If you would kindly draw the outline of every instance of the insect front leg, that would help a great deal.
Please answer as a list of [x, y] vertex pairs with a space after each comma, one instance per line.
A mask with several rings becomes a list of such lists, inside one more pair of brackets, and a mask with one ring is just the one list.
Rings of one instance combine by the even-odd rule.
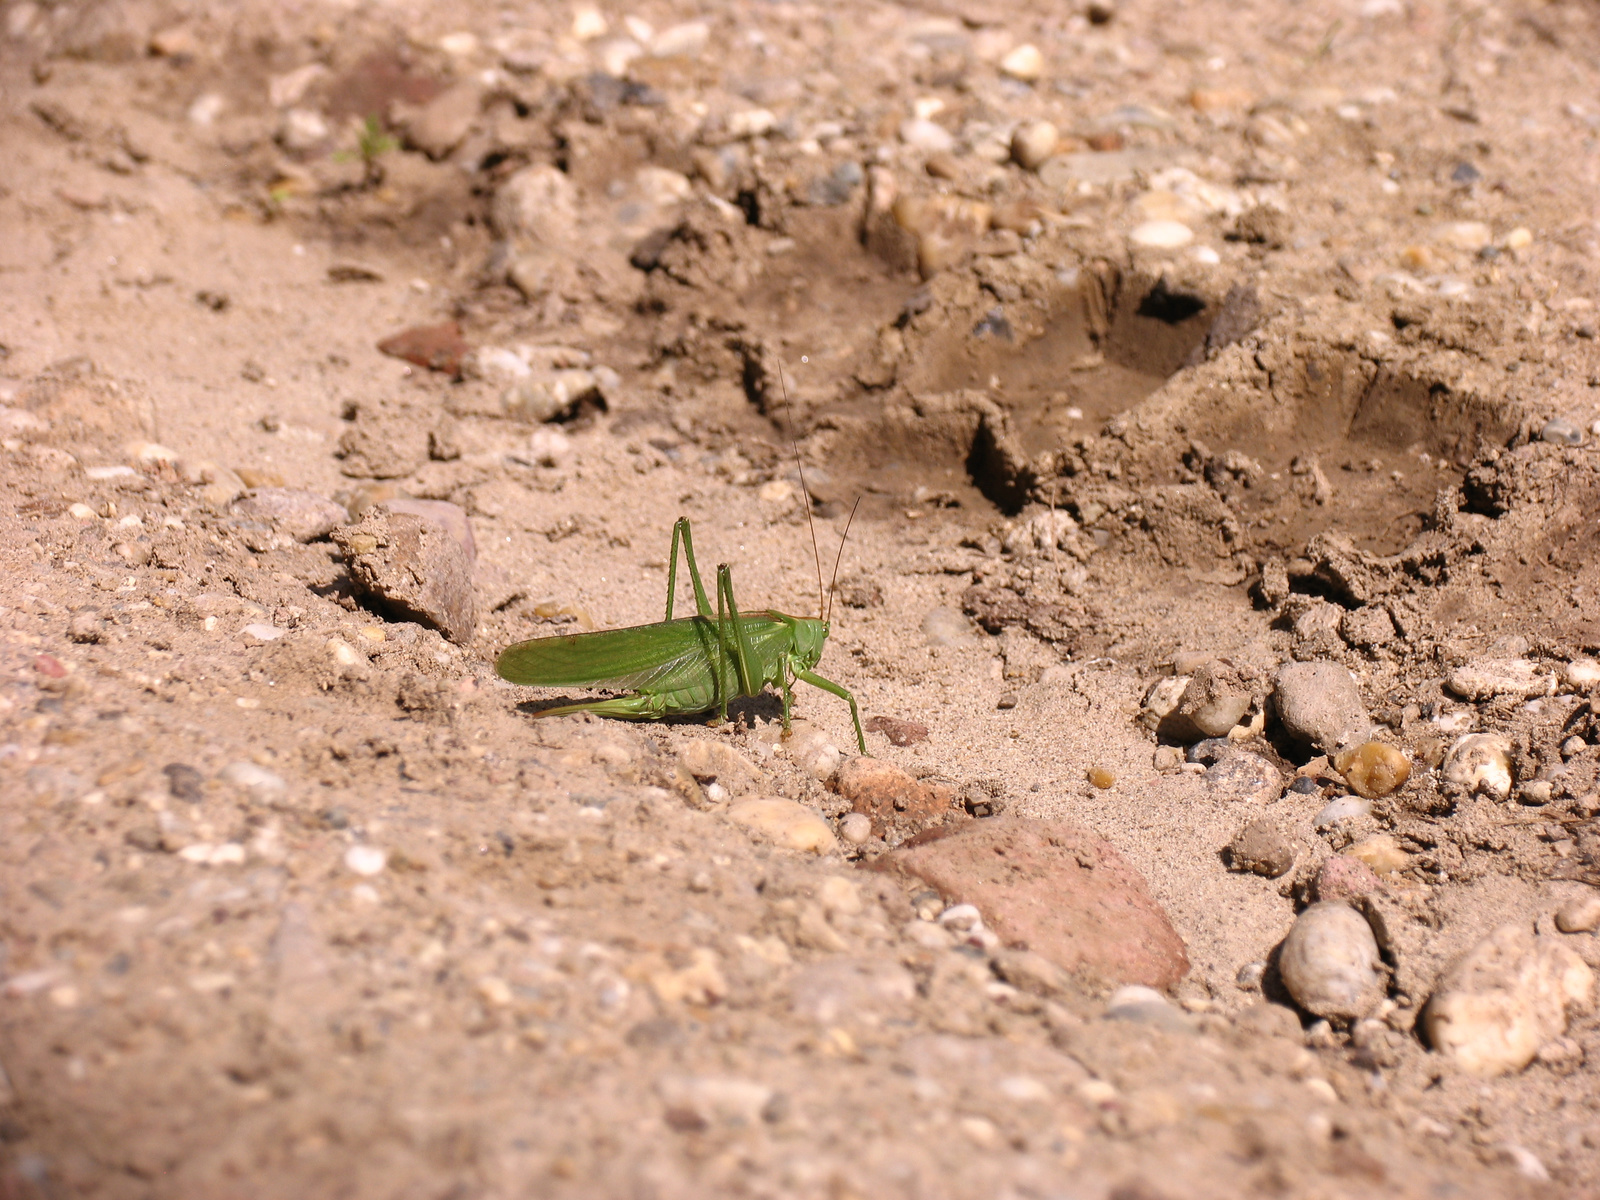
[[708, 598], [693, 553], [690, 521], [685, 517], [680, 517], [674, 524], [670, 555], [665, 620], [672, 621], [676, 590], [676, 573], [680, 541], [695, 595], [698, 615], [710, 618], [712, 614]]
[[[755, 696], [766, 673], [752, 671], [755, 652], [747, 631], [741, 622], [733, 591], [730, 568], [725, 564], [719, 564], [717, 577], [719, 638], [723, 643], [724, 652], [732, 655], [742, 696]], [[724, 604], [728, 615], [726, 635], [724, 631]]]

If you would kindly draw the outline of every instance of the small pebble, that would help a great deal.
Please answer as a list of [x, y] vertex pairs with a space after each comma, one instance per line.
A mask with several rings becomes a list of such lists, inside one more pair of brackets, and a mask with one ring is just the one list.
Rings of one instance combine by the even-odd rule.
[[1502, 800], [1510, 795], [1512, 784], [1511, 747], [1507, 738], [1497, 734], [1466, 734], [1452, 745], [1443, 763], [1442, 774], [1446, 780], [1475, 793], [1483, 793]]
[[938, 915], [938, 923], [943, 927], [961, 933], [968, 933], [983, 926], [982, 916], [976, 906], [971, 904], [957, 904], [946, 909]]
[[1136, 246], [1154, 249], [1176, 249], [1186, 245], [1193, 240], [1194, 233], [1186, 224], [1173, 220], [1156, 220], [1145, 222], [1135, 227], [1129, 234], [1129, 241]]
[[1461, 221], [1444, 224], [1437, 232], [1436, 240], [1445, 245], [1458, 249], [1474, 252], [1491, 243], [1493, 239], [1492, 231], [1488, 225], [1481, 222]]
[[1018, 703], [1018, 696], [1014, 693], [1005, 693], [999, 699], [996, 706], [998, 710], [1007, 710], [1014, 709]]
[[735, 802], [724, 811], [728, 819], [764, 840], [788, 849], [819, 854], [829, 853], [837, 847], [833, 831], [821, 816], [795, 801], [779, 798], [760, 798]]
[[1383, 978], [1377, 943], [1367, 919], [1345, 903], [1324, 901], [1311, 905], [1299, 915], [1282, 946], [1278, 966], [1286, 988], [1301, 1007], [1320, 1017], [1350, 1019], [1364, 1016], [1376, 1006], [1383, 994]]
[[1334, 766], [1358, 794], [1369, 799], [1388, 795], [1404, 784], [1410, 776], [1411, 766], [1409, 758], [1396, 748], [1374, 740], [1340, 753], [1334, 757]]
[[1264, 960], [1255, 960], [1243, 965], [1239, 970], [1236, 976], [1236, 985], [1245, 990], [1259, 990], [1265, 976], [1267, 964]]
[[1359, 899], [1378, 889], [1379, 883], [1376, 875], [1366, 862], [1351, 856], [1342, 854], [1330, 857], [1320, 865], [1315, 881], [1315, 893], [1319, 901], [1347, 901]]
[[1089, 783], [1097, 789], [1105, 790], [1114, 786], [1117, 778], [1114, 772], [1104, 767], [1097, 766], [1089, 769], [1086, 776]]
[[1595, 683], [1600, 681], [1600, 663], [1591, 658], [1578, 658], [1567, 664], [1563, 673], [1564, 679], [1569, 686], [1579, 690], [1586, 690]]
[[1553, 418], [1544, 425], [1540, 432], [1540, 438], [1543, 442], [1577, 446], [1583, 444], [1584, 436], [1581, 426], [1563, 418]]
[[1055, 125], [1048, 121], [1023, 122], [1013, 133], [1010, 148], [1012, 157], [1017, 164], [1027, 170], [1036, 170], [1055, 153], [1060, 143], [1060, 135]]
[[1193, 1033], [1194, 1026], [1190, 1018], [1171, 1004], [1161, 992], [1147, 986], [1131, 985], [1120, 988], [1110, 997], [1105, 1015], [1107, 1019], [1150, 1025], [1176, 1033]]
[[954, 136], [942, 126], [933, 121], [920, 118], [911, 118], [902, 123], [899, 129], [900, 139], [909, 146], [925, 153], [949, 153], [956, 145]]
[[708, 46], [711, 32], [709, 25], [702, 21], [690, 21], [671, 26], [657, 35], [651, 42], [650, 53], [654, 58], [698, 58]]
[[1364, 838], [1347, 848], [1345, 854], [1366, 864], [1376, 875], [1383, 876], [1399, 873], [1409, 867], [1410, 857], [1392, 834], [1380, 833]]
[[344, 862], [347, 868], [358, 875], [367, 876], [374, 876], [383, 872], [387, 864], [387, 853], [381, 848], [363, 844], [349, 847], [344, 857]]
[[106, 637], [104, 621], [98, 612], [90, 610], [74, 615], [68, 625], [68, 637], [72, 642], [83, 644], [101, 643]]
[[1309, 776], [1299, 776], [1289, 785], [1288, 792], [1303, 795], [1317, 794], [1320, 790], [1320, 786], [1315, 779]]
[[286, 631], [273, 625], [262, 623], [248, 623], [241, 630], [242, 635], [257, 642], [270, 642], [282, 637]]
[[220, 772], [218, 778], [224, 782], [245, 791], [257, 803], [271, 803], [281, 799], [287, 794], [288, 785], [282, 778], [270, 771], [252, 762], [240, 761], [229, 764]]
[[1555, 914], [1555, 926], [1563, 933], [1591, 932], [1600, 927], [1600, 889], [1589, 889], [1582, 895], [1565, 901]]
[[1184, 761], [1184, 755], [1177, 747], [1169, 746], [1158, 746], [1153, 755], [1153, 766], [1157, 771], [1168, 772], [1178, 769]]
[[1469, 1073], [1487, 1077], [1519, 1071], [1529, 1064], [1544, 1044], [1566, 1033], [1568, 1006], [1587, 1007], [1594, 989], [1594, 973], [1569, 945], [1556, 938], [1536, 936], [1530, 924], [1515, 922], [1503, 925], [1469, 951], [1444, 973], [1423, 1015], [1428, 1040], [1435, 1050]]
[[198, 770], [189, 764], [175, 762], [166, 765], [162, 772], [167, 776], [169, 793], [174, 798], [190, 803], [200, 803], [203, 799], [204, 778]]
[[327, 140], [331, 132], [326, 119], [316, 110], [296, 108], [288, 111], [283, 115], [278, 133], [278, 140], [285, 150], [301, 154], [315, 148]]
[[825, 782], [833, 777], [844, 757], [842, 752], [829, 736], [807, 722], [794, 721], [787, 739], [782, 744], [789, 758], [815, 779]]
[[872, 838], [871, 819], [866, 814], [852, 812], [841, 818], [839, 824], [840, 836], [849, 844], [859, 846], [864, 844]]
[[1014, 79], [1030, 83], [1037, 81], [1044, 73], [1045, 61], [1042, 52], [1032, 43], [1024, 43], [1007, 53], [1000, 61], [999, 66], [1002, 73]]
[[1291, 836], [1275, 821], [1263, 817], [1246, 825], [1235, 836], [1229, 846], [1229, 859], [1232, 869], [1248, 871], [1270, 878], [1280, 877], [1292, 868], [1299, 850]]
[[1203, 777], [1209, 790], [1222, 798], [1245, 803], [1264, 804], [1277, 799], [1282, 794], [1283, 780], [1277, 768], [1262, 756], [1246, 751], [1237, 750], [1219, 757], [1215, 763], [1205, 771]]
[[884, 734], [893, 746], [902, 747], [913, 745], [928, 740], [928, 730], [926, 726], [918, 722], [875, 714], [867, 720], [863, 727], [866, 732], [876, 732]]
[[323, 538], [346, 520], [347, 515], [342, 507], [314, 492], [282, 488], [261, 488], [234, 503], [234, 510], [244, 515], [268, 521], [275, 530], [303, 543]]
[[1225, 738], [1246, 715], [1253, 700], [1251, 689], [1235, 667], [1220, 661], [1199, 664], [1194, 668], [1177, 710], [1179, 716], [1187, 718], [1197, 732], [1209, 738]]
[[1332, 800], [1319, 811], [1313, 820], [1313, 827], [1319, 830], [1330, 828], [1342, 821], [1371, 815], [1371, 803], [1364, 798], [1353, 796], [1341, 796]]
[[1319, 661], [1289, 663], [1279, 668], [1274, 681], [1273, 703], [1279, 720], [1294, 739], [1323, 752], [1330, 752], [1354, 740], [1364, 739], [1372, 724], [1357, 683], [1349, 671], [1338, 663]]
[[1522, 658], [1507, 659], [1486, 658], [1473, 661], [1451, 670], [1446, 679], [1446, 686], [1456, 695], [1468, 700], [1479, 700], [1501, 695], [1508, 695], [1532, 698], [1551, 694], [1555, 688], [1555, 677], [1531, 660]]
[[1521, 784], [1517, 789], [1517, 798], [1520, 804], [1531, 806], [1542, 806], [1550, 803], [1553, 797], [1554, 788], [1551, 782], [1547, 780], [1533, 780]]

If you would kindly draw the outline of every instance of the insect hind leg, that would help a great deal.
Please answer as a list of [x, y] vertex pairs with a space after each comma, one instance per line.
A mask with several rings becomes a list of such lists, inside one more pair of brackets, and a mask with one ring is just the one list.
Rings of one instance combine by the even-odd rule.
[[670, 710], [663, 697], [644, 694], [637, 694], [628, 696], [614, 697], [557, 706], [540, 710], [533, 714], [535, 718], [568, 715], [586, 712], [598, 715], [630, 720], [655, 720], [665, 716]]

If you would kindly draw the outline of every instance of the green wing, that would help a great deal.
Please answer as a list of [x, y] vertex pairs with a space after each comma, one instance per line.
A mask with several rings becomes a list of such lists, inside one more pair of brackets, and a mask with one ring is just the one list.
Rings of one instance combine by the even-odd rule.
[[[696, 616], [648, 625], [534, 639], [510, 645], [497, 657], [496, 672], [510, 682], [528, 686], [600, 686], [649, 692], [661, 692], [710, 682], [712, 661], [722, 662], [715, 619]], [[768, 674], [768, 643], [790, 633], [789, 625], [765, 614], [741, 615], [741, 623], [751, 640], [758, 662], [752, 665], [758, 678]]]
[[680, 672], [697, 661], [703, 665], [716, 648], [715, 625], [706, 621], [701, 629], [701, 618], [685, 618], [650, 625], [534, 639], [511, 645], [498, 656], [496, 673], [513, 683], [530, 686], [605, 686], [640, 690]]

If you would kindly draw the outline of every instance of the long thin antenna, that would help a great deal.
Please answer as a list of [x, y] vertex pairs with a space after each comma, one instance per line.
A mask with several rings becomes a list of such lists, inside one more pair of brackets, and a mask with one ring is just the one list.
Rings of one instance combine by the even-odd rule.
[[829, 586], [827, 612], [824, 622], [831, 622], [831, 611], [833, 597], [843, 550], [847, 539], [849, 530], [861, 500], [862, 496], [858, 495], [853, 505], [843, 533], [841, 539], [831, 581]]
[[792, 402], [788, 397], [781, 360], [777, 360], [777, 366], [785, 407], [789, 417], [791, 446], [795, 459], [800, 480], [804, 505], [811, 539], [813, 543], [814, 564], [816, 568], [819, 591], [819, 620], [822, 616], [826, 595], [823, 590], [819, 551], [809, 497], [809, 492], [805, 482], [803, 467], [795, 434], [795, 422]]

